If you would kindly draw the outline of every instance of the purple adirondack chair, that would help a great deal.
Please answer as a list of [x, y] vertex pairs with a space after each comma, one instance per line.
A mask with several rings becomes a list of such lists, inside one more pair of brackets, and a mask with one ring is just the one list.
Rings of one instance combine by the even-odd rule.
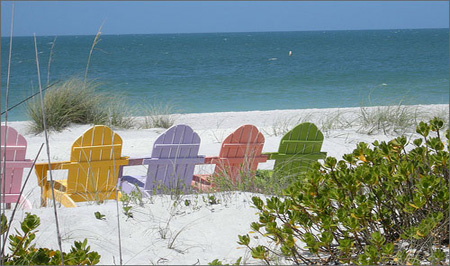
[[[20, 192], [22, 184], [22, 179], [24, 168], [28, 168], [32, 167], [33, 161], [31, 160], [25, 159], [27, 144], [25, 138], [21, 135], [12, 127], [1, 125], [1, 149], [0, 153], [1, 169], [1, 191], [0, 202], [3, 202], [3, 196], [5, 197], [5, 203], [9, 204], [14, 203], [18, 204], [18, 203], [22, 204], [25, 209], [31, 209], [32, 207], [30, 203], [24, 195], [20, 195]], [[6, 150], [5, 159], [6, 157], [6, 165], [4, 165], [3, 157]], [[5, 196], [3, 193], [3, 189], [5, 189]], [[5, 134], [7, 139], [5, 144]]]
[[128, 176], [121, 177], [121, 190], [126, 193], [130, 193], [137, 188], [146, 194], [160, 193], [169, 192], [174, 189], [177, 189], [185, 191], [189, 190], [193, 176], [195, 165], [204, 163], [205, 157], [198, 155], [200, 140], [199, 136], [188, 125], [177, 125], [171, 127], [159, 136], [154, 143], [152, 153], [150, 158], [141, 158], [129, 159], [129, 165], [148, 165], [147, 176], [136, 177]]

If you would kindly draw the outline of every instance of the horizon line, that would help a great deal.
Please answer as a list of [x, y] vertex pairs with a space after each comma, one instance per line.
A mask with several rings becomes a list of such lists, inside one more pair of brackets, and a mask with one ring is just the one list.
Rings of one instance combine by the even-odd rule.
[[[328, 31], [375, 31], [380, 30], [378, 31], [395, 30], [410, 30], [443, 29], [449, 29], [448, 27], [446, 28], [391, 28], [385, 29], [387, 28], [373, 29], [331, 29], [325, 30], [327, 29], [319, 30], [290, 30], [282, 31], [284, 30], [276, 31], [234, 31], [212, 32], [182, 32], [152, 33], [121, 33], [101, 34], [104, 36], [131, 35], [160, 35], [183, 34], [207, 34], [230, 33], [264, 33], [287, 32], [318, 32], [323, 31], [321, 32]], [[68, 34], [58, 35], [36, 35], [36, 37], [44, 37], [65, 36], [94, 36], [97, 34]], [[15, 37], [32, 37], [35, 35], [16, 35]], [[10, 35], [5, 35], [0, 38], [8, 37], [9, 39]]]

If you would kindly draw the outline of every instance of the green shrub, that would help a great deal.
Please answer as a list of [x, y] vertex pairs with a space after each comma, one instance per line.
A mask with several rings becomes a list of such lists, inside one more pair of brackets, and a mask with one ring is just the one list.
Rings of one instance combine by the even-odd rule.
[[[40, 219], [38, 216], [27, 213], [25, 218], [21, 224], [22, 234], [16, 229], [17, 235], [9, 235], [9, 244], [10, 254], [7, 254], [2, 258], [5, 265], [61, 265], [61, 254], [59, 250], [53, 250], [46, 248], [36, 248], [36, 244], [32, 244], [36, 237], [37, 228], [40, 224]], [[90, 250], [90, 246], [87, 246], [87, 238], [83, 242], [75, 241], [68, 254], [63, 251], [64, 265], [94, 265], [99, 263], [100, 255], [96, 252]], [[2, 237], [7, 231], [7, 219], [2, 213], [1, 220], [1, 233]]]
[[[73, 78], [66, 81], [59, 86], [48, 89], [43, 98], [47, 129], [59, 131], [70, 125], [70, 123], [89, 124], [101, 124], [126, 128], [133, 126], [131, 118], [125, 116], [128, 112], [125, 103], [118, 97], [110, 96], [104, 93], [100, 93], [96, 91], [98, 84], [93, 82], [89, 82], [85, 83], [78, 78]], [[32, 123], [32, 131], [38, 133], [44, 131], [41, 103], [40, 98], [36, 98], [27, 104], [27, 111]]]
[[449, 174], [448, 129], [446, 133], [447, 144], [444, 144], [441, 130], [444, 121], [436, 118], [427, 123], [420, 122], [416, 131], [421, 137], [412, 141], [413, 148], [405, 136], [399, 137], [387, 142], [374, 141], [372, 149], [367, 143], [359, 143], [353, 153], [344, 155], [342, 160], [338, 161], [332, 157], [326, 158], [324, 164], [316, 163], [313, 169], [306, 173], [298, 180], [284, 191], [284, 197], [272, 197], [264, 201], [257, 197], [252, 198], [254, 206], [259, 210], [259, 221], [251, 224], [252, 230], [269, 240], [275, 246], [267, 245], [251, 246], [249, 235], [240, 235], [238, 243], [250, 249], [253, 258], [270, 263], [272, 256], [281, 257], [296, 264], [311, 263], [386, 264], [415, 264], [428, 261], [434, 264], [443, 263], [445, 256], [442, 248], [449, 243]]
[[[210, 265], [229, 265], [231, 264], [222, 264], [222, 261], [221, 261], [217, 259], [216, 259], [211, 262], [207, 264]], [[242, 265], [241, 264], [242, 257], [241, 257], [237, 259], [238, 260], [231, 265]]]

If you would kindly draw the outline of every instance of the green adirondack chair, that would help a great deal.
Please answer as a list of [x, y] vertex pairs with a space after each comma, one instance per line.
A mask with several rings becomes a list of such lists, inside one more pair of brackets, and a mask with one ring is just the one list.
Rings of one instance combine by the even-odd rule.
[[307, 171], [310, 167], [312, 163], [320, 159], [326, 159], [326, 152], [320, 152], [324, 137], [320, 130], [313, 124], [306, 122], [308, 123], [302, 123], [296, 126], [282, 137], [278, 151], [279, 152], [265, 153], [262, 154], [268, 155], [268, 160], [275, 160], [275, 162], [273, 174], [287, 176], [298, 175], [299, 173]]

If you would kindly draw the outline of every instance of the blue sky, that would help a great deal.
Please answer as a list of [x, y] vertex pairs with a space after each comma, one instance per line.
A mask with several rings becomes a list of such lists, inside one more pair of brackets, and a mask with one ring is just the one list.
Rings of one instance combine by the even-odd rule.
[[[449, 28], [449, 1], [443, 1], [341, 1], [322, 1], [318, 2], [302, 1], [285, 1], [281, 2], [259, 1], [178, 1], [172, 2], [142, 1], [20, 1], [15, 3], [14, 36], [32, 36], [35, 32], [37, 36], [56, 35], [94, 35], [102, 23], [104, 23], [102, 34], [129, 34], [174, 33], [233, 32], [335, 30], [382, 29], [437, 28]], [[10, 36], [11, 11], [12, 1], [1, 1], [1, 36]]]

